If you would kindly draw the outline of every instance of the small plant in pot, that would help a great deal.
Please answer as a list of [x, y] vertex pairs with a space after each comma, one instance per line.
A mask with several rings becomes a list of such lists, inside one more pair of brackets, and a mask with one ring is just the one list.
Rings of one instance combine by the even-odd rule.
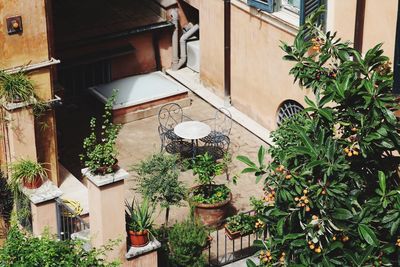
[[192, 188], [190, 195], [190, 202], [195, 208], [194, 213], [204, 224], [209, 226], [218, 224], [221, 220], [225, 218], [226, 212], [226, 205], [232, 200], [232, 195], [229, 188], [223, 184], [217, 185], [214, 180], [217, 175], [221, 174], [226, 167], [224, 162], [215, 162], [213, 158], [207, 152], [203, 155], [198, 155], [194, 161], [192, 166], [193, 174], [197, 176], [197, 181], [199, 185]]
[[256, 216], [244, 213], [241, 213], [227, 218], [227, 222], [225, 225], [225, 232], [228, 237], [232, 240], [237, 238], [241, 236], [245, 236], [248, 235], [252, 233], [256, 230], [256, 224], [258, 227], [258, 220]]
[[84, 139], [83, 146], [85, 153], [80, 155], [81, 160], [89, 170], [92, 173], [98, 175], [104, 175], [118, 171], [118, 162], [116, 158], [117, 154], [116, 145], [116, 141], [118, 133], [121, 127], [120, 125], [113, 124], [112, 119], [112, 109], [116, 96], [116, 91], [113, 91], [112, 95], [108, 100], [105, 106], [105, 111], [103, 115], [103, 122], [99, 134], [96, 128], [96, 119], [92, 118], [90, 122], [90, 128], [91, 132], [89, 136]]
[[40, 187], [44, 181], [48, 178], [46, 170], [42, 164], [28, 159], [21, 159], [9, 165], [9, 167], [11, 174], [9, 182], [12, 186], [20, 186], [21, 184], [25, 187], [29, 189], [35, 189]]
[[22, 70], [18, 72], [13, 74], [4, 73], [6, 72], [0, 70], [0, 98], [9, 103], [28, 102], [28, 103], [32, 102], [35, 98], [34, 87], [32, 82], [27, 75], [26, 76]]
[[152, 228], [153, 224], [153, 219], [154, 207], [150, 205], [149, 200], [145, 199], [139, 204], [134, 200], [130, 203], [126, 201], [125, 203], [126, 209], [126, 216], [127, 228], [131, 246], [136, 247], [142, 247], [147, 245], [149, 241], [149, 233]]

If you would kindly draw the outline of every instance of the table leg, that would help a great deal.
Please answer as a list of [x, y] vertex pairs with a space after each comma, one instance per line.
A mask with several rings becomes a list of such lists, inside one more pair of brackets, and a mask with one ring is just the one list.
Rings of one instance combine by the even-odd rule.
[[196, 159], [195, 158], [195, 152], [196, 154], [194, 140], [193, 139], [191, 140], [192, 146], [192, 152], [193, 150], [192, 155], [192, 160]]

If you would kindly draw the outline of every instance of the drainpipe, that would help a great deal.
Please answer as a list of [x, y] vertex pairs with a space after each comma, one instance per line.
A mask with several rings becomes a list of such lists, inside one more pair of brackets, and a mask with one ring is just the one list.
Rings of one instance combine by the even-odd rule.
[[231, 7], [230, 0], [224, 0], [224, 90], [225, 106], [230, 106], [231, 104], [231, 49], [230, 45], [231, 41]]
[[357, 0], [356, 13], [355, 23], [354, 44], [354, 48], [361, 53], [362, 53], [363, 42], [364, 24], [365, 12], [365, 8], [366, 0]]
[[181, 68], [186, 62], [187, 58], [186, 43], [188, 38], [189, 38], [195, 33], [199, 30], [199, 25], [197, 24], [193, 26], [192, 26], [181, 36], [180, 41], [180, 57], [179, 62], [175, 65], [171, 66], [173, 70], [177, 70]]
[[172, 37], [172, 66], [176, 66], [177, 65], [179, 61], [179, 57], [178, 52], [179, 54], [178, 41], [178, 34], [179, 20], [178, 9], [174, 8], [176, 9], [172, 9], [171, 14], [171, 21], [174, 25], [175, 28], [174, 29]]

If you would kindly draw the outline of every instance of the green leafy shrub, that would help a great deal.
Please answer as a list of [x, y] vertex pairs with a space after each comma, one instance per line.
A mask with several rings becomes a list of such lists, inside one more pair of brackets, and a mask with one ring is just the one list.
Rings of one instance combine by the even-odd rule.
[[8, 234], [7, 239], [4, 245], [0, 250], [0, 266], [40, 267], [46, 266], [49, 267], [65, 267], [76, 266], [83, 267], [118, 266], [117, 262], [109, 263], [103, 260], [103, 258], [106, 252], [112, 248], [108, 247], [103, 247], [99, 249], [93, 249], [88, 252], [84, 250], [83, 245], [80, 241], [59, 241], [46, 234], [41, 237], [32, 237], [24, 234], [19, 230], [17, 226], [12, 226]]
[[[260, 147], [257, 164], [246, 157], [238, 157], [248, 166], [242, 172], [254, 172], [258, 181], [264, 178], [265, 195], [273, 194], [273, 200], [258, 208], [263, 210], [263, 219], [269, 227], [270, 237], [263, 242], [258, 242], [262, 249], [259, 255], [261, 261], [260, 266], [282, 265], [287, 266], [399, 266], [398, 258], [400, 214], [400, 202], [398, 169], [399, 161], [398, 153], [400, 146], [399, 125], [393, 112], [399, 109], [395, 97], [391, 94], [393, 79], [387, 57], [383, 55], [380, 44], [367, 51], [364, 56], [330, 32], [324, 33], [310, 20], [301, 28], [292, 45], [283, 44], [282, 48], [286, 54], [284, 58], [295, 63], [290, 72], [301, 85], [315, 92], [315, 101], [305, 97], [308, 106], [303, 113], [286, 120], [272, 135], [274, 143], [269, 150], [273, 161], [265, 165], [265, 149]], [[249, 266], [256, 266], [249, 261]]]
[[0, 215], [4, 220], [6, 224], [7, 225], [8, 225], [11, 217], [11, 213], [13, 208], [13, 202], [14, 204], [13, 198], [13, 194], [11, 190], [8, 185], [6, 178], [4, 178], [2, 173], [0, 173]]
[[33, 82], [27, 77], [22, 70], [14, 74], [8, 74], [3, 71], [0, 71], [0, 97], [5, 101], [10, 103], [15, 102], [25, 102], [32, 103], [35, 98]]
[[81, 160], [89, 170], [93, 173], [102, 175], [115, 172], [115, 166], [117, 163], [116, 139], [121, 126], [113, 124], [112, 119], [112, 110], [115, 100], [117, 92], [114, 90], [112, 96], [108, 99], [104, 110], [103, 121], [99, 134], [96, 128], [96, 119], [92, 118], [90, 122], [90, 128], [91, 132], [89, 136], [84, 139], [83, 146], [85, 153], [80, 155]]
[[159, 153], [151, 156], [145, 160], [140, 162], [134, 169], [137, 174], [136, 179], [139, 185], [135, 189], [152, 202], [160, 205], [161, 207], [166, 209], [165, 225], [168, 224], [169, 211], [171, 206], [180, 206], [183, 199], [185, 198], [187, 190], [183, 183], [178, 180], [180, 172], [178, 164], [178, 159], [176, 156]]
[[225, 226], [231, 233], [238, 232], [242, 235], [246, 235], [252, 233], [256, 230], [257, 217], [256, 216], [243, 213], [241, 213], [227, 218], [227, 222]]
[[208, 235], [206, 229], [202, 224], [192, 220], [188, 219], [180, 223], [176, 223], [169, 232], [168, 240], [169, 248], [169, 257], [171, 265], [177, 267], [202, 267], [206, 265], [206, 259], [202, 253], [207, 243]]
[[27, 159], [21, 159], [12, 163], [8, 166], [11, 173], [11, 176], [9, 180], [10, 187], [20, 187], [23, 181], [28, 182], [33, 182], [37, 178], [43, 181], [48, 178], [47, 174], [46, 169], [43, 164]]
[[196, 203], [200, 203], [213, 204], [224, 201], [229, 198], [230, 189], [224, 185], [215, 185], [215, 176], [222, 173], [226, 167], [226, 162], [218, 162], [214, 161], [213, 157], [207, 153], [202, 155], [198, 155], [192, 164], [193, 175], [198, 175], [196, 180], [199, 186], [192, 191], [192, 196], [191, 200]]

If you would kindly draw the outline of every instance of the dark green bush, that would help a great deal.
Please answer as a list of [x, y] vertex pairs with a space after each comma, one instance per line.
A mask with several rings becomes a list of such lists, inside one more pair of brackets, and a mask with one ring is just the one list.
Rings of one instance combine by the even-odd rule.
[[0, 249], [0, 266], [36, 267], [70, 267], [74, 266], [85, 267], [95, 267], [118, 266], [118, 263], [107, 263], [102, 258], [107, 250], [111, 250], [108, 248], [94, 249], [88, 252], [83, 249], [83, 244], [78, 241], [59, 241], [51, 237], [47, 234], [44, 234], [41, 238], [28, 236], [22, 233], [16, 226], [12, 226], [8, 234], [8, 236], [3, 248]]
[[206, 245], [207, 241], [208, 233], [203, 225], [190, 219], [189, 219], [181, 223], [176, 223], [169, 232], [168, 242], [169, 246], [169, 257], [171, 265], [177, 267], [202, 267], [206, 265], [206, 259], [202, 253]]
[[1, 173], [0, 174], [0, 215], [8, 225], [9, 222], [11, 217], [11, 213], [13, 208], [13, 196], [12, 192], [7, 183], [6, 177], [5, 179]]

